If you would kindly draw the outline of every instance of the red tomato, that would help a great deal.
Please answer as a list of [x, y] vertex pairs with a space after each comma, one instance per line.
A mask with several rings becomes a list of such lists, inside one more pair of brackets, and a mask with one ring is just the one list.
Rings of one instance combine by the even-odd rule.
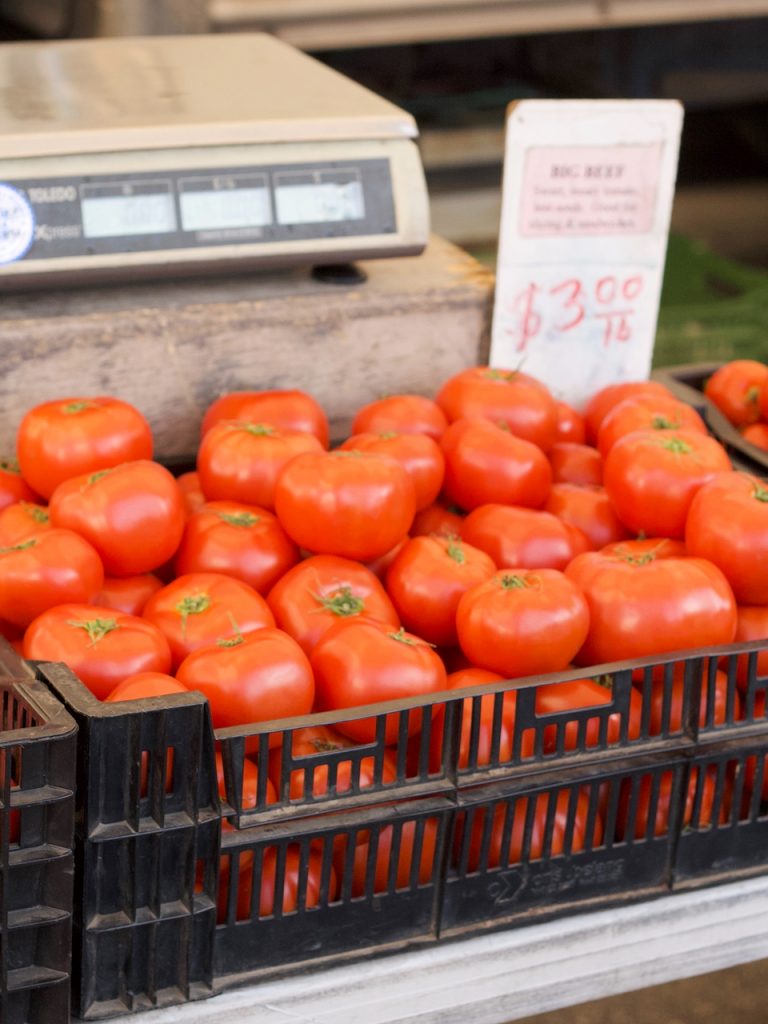
[[24, 658], [65, 663], [97, 697], [103, 700], [126, 678], [140, 672], [156, 672], [168, 674], [172, 658], [167, 641], [156, 627], [143, 619], [117, 612], [112, 609], [82, 604], [61, 604], [39, 615], [29, 626], [24, 637]]
[[547, 568], [534, 571], [500, 571], [462, 596], [457, 611], [457, 629], [461, 648], [475, 665], [499, 672], [509, 679], [562, 670], [568, 665], [586, 638], [589, 626], [589, 614], [586, 601], [576, 586], [560, 572]]
[[284, 575], [271, 590], [267, 599], [278, 626], [298, 642], [306, 654], [310, 655], [325, 632], [337, 622], [361, 616], [387, 623], [396, 630], [400, 624], [398, 615], [382, 584], [370, 570], [356, 562], [329, 555], [318, 555], [301, 562]]
[[556, 401], [557, 418], [555, 439], [557, 444], [567, 442], [578, 444], [584, 444], [586, 440], [586, 422], [584, 416], [571, 406], [561, 401]]
[[629, 539], [609, 544], [600, 549], [600, 554], [607, 555], [612, 555], [629, 560], [635, 560], [648, 561], [647, 555], [652, 555], [654, 559], [673, 558], [681, 558], [687, 555], [685, 545], [682, 541], [665, 538], [643, 538], [641, 539]]
[[323, 446], [314, 435], [281, 429], [271, 424], [240, 421], [219, 421], [205, 433], [197, 454], [197, 470], [203, 492], [209, 501], [220, 500], [238, 501], [272, 510], [274, 506], [276, 481], [284, 467], [299, 454], [310, 452], [319, 453], [323, 451]]
[[[270, 628], [262, 628], [246, 636], [227, 639], [193, 652], [183, 661], [177, 672], [177, 679], [190, 690], [198, 690], [206, 696], [210, 705], [214, 728], [262, 722], [308, 714], [312, 708], [314, 696], [314, 683], [309, 662], [298, 644], [284, 632]], [[270, 747], [281, 743], [281, 734], [270, 737]]]
[[[566, 788], [556, 795], [551, 792], [543, 792], [536, 797], [529, 843], [525, 850], [525, 827], [528, 814], [528, 797], [522, 797], [514, 801], [500, 801], [494, 810], [487, 859], [481, 862], [482, 844], [487, 809], [481, 808], [475, 813], [469, 840], [467, 870], [471, 872], [497, 867], [504, 862], [508, 865], [562, 855], [564, 850], [571, 793]], [[589, 810], [589, 797], [583, 792], [577, 796], [570, 851], [574, 853], [583, 851], [586, 845]], [[551, 801], [554, 801], [553, 826], [549, 848], [545, 850], [546, 826]], [[602, 837], [602, 823], [596, 814], [593, 838], [593, 845], [598, 845]], [[461, 847], [464, 826], [461, 822], [457, 831], [455, 850], [457, 857]], [[509, 832], [508, 856], [503, 856], [503, 838]], [[511, 829], [506, 826], [508, 817], [512, 818]]]
[[244, 635], [259, 629], [275, 626], [274, 618], [264, 598], [243, 582], [221, 574], [209, 573], [192, 573], [180, 577], [154, 594], [147, 603], [143, 613], [144, 618], [156, 625], [167, 639], [172, 653], [172, 667], [175, 671], [184, 659], [193, 651], [215, 644], [218, 640]]
[[[323, 753], [354, 748], [355, 744], [337, 730], [328, 726], [316, 726], [295, 730], [292, 735], [291, 758], [296, 759], [308, 758]], [[376, 783], [376, 760], [372, 755], [358, 760], [359, 768], [354, 772], [352, 759], [335, 761], [336, 769], [334, 792], [338, 794], [349, 792], [353, 787], [353, 777], [355, 790], [370, 788]], [[315, 798], [327, 795], [329, 790], [329, 768], [327, 764], [319, 764], [311, 771], [310, 766], [294, 768], [290, 773], [289, 793], [291, 801], [305, 799], [305, 787]], [[270, 751], [269, 773], [276, 792], [281, 784], [281, 767], [283, 755], [283, 747]], [[390, 783], [397, 778], [397, 761], [393, 752], [387, 750], [383, 756], [381, 782]]]
[[447, 507], [440, 502], [436, 502], [416, 514], [410, 532], [411, 537], [434, 534], [440, 536], [451, 537], [460, 535], [464, 513], [455, 506]]
[[[337, 623], [320, 639], [312, 655], [312, 667], [315, 674], [318, 710], [341, 710], [384, 701], [424, 696], [446, 689], [446, 674], [442, 661], [427, 643], [401, 629], [396, 631], [390, 625], [370, 620], [356, 619]], [[336, 723], [337, 729], [358, 742], [372, 742], [376, 737], [376, 718], [365, 718]], [[398, 737], [398, 716], [392, 713], [386, 720], [386, 743], [395, 743]], [[408, 731], [410, 736], [421, 727], [421, 711], [408, 715]]]
[[597, 446], [603, 458], [620, 438], [635, 431], [666, 430], [690, 430], [703, 434], [708, 433], [705, 422], [694, 408], [675, 398], [664, 395], [645, 394], [627, 398], [611, 409], [604, 418], [598, 432]]
[[[737, 608], [737, 625], [734, 642], [739, 643], [760, 640], [768, 640], [768, 606], [748, 606], [742, 605]], [[737, 682], [742, 691], [746, 693], [748, 674], [748, 655], [739, 656], [737, 671]], [[765, 648], [757, 654], [756, 671], [758, 677], [768, 676], [768, 642]]]
[[700, 489], [691, 503], [685, 530], [685, 543], [689, 554], [707, 559], [718, 566], [730, 583], [738, 603], [752, 605], [768, 604], [768, 484], [746, 474], [730, 472], [717, 476]]
[[389, 568], [405, 545], [409, 542], [410, 537], [406, 535], [392, 548], [387, 552], [375, 559], [366, 562], [365, 566], [383, 583]]
[[8, 506], [22, 501], [27, 502], [36, 502], [38, 497], [22, 478], [18, 463], [12, 459], [0, 459], [0, 510]]
[[546, 387], [534, 378], [522, 372], [479, 366], [462, 371], [445, 382], [435, 400], [450, 422], [462, 419], [483, 417], [497, 424], [504, 424], [511, 434], [535, 445], [547, 452], [557, 438], [557, 407], [554, 399]]
[[629, 537], [629, 534], [615, 513], [609, 497], [605, 489], [599, 486], [582, 486], [566, 483], [554, 484], [544, 509], [562, 521], [580, 529], [588, 539], [592, 548], [598, 549]]
[[106, 577], [102, 589], [96, 596], [93, 603], [132, 615], [141, 616], [146, 604], [151, 597], [164, 586], [162, 581], [152, 574], [143, 574], [138, 576], [126, 577]]
[[671, 395], [670, 390], [657, 381], [644, 380], [644, 381], [625, 382], [607, 386], [598, 391], [589, 402], [585, 410], [586, 432], [587, 443], [596, 444], [600, 426], [603, 419], [613, 407], [629, 397], [638, 396], [642, 394]]
[[46, 507], [25, 501], [21, 501], [7, 506], [0, 511], [0, 547], [7, 547], [15, 545], [33, 536], [37, 536], [51, 529], [50, 518]]
[[154, 462], [139, 461], [122, 464], [112, 469], [72, 478], [59, 486], [51, 497], [50, 512], [52, 525], [74, 530], [90, 542], [100, 555], [106, 572], [112, 576], [132, 576], [146, 573], [163, 565], [176, 551], [184, 529], [185, 515], [182, 497], [174, 478], [165, 468]]
[[328, 420], [321, 406], [311, 395], [299, 390], [250, 391], [228, 393], [213, 402], [206, 412], [201, 428], [201, 436], [205, 435], [215, 424], [223, 420], [234, 420], [270, 423], [281, 429], [311, 434], [317, 437], [323, 447], [328, 447], [329, 433]]
[[391, 459], [370, 453], [337, 452], [309, 453], [296, 457], [279, 477], [275, 494], [276, 513], [288, 535], [300, 546], [309, 551], [368, 561], [383, 555], [404, 537], [412, 523], [415, 511], [415, 495], [412, 481], [403, 468]]
[[467, 516], [462, 525], [462, 537], [468, 543], [485, 552], [499, 568], [522, 568], [531, 569], [544, 568], [563, 569], [575, 556], [574, 540], [563, 523], [550, 513], [496, 504], [489, 504], [477, 508]]
[[[547, 715], [609, 704], [613, 699], [612, 691], [601, 684], [597, 679], [573, 679], [568, 682], [539, 686], [536, 693], [536, 715]], [[636, 739], [641, 734], [642, 700], [639, 694], [633, 690], [630, 695], [630, 703], [627, 735], [629, 739]], [[610, 746], [619, 742], [621, 734], [622, 715], [617, 712], [609, 715], [605, 741]], [[587, 749], [600, 745], [600, 719], [596, 717], [587, 720], [584, 743]], [[577, 749], [580, 723], [576, 720], [565, 723], [563, 749], [568, 751]], [[552, 753], [557, 749], [558, 725], [545, 727], [543, 741], [544, 753]]]
[[[666, 694], [669, 708], [668, 730], [672, 732], [679, 732], [683, 727], [683, 701], [685, 689], [684, 670], [684, 663], [677, 663], [674, 667], [672, 680], [669, 686], [665, 685], [662, 673], [652, 683], [649, 731], [652, 735], [661, 733], [664, 720], [664, 707]], [[726, 672], [717, 670], [714, 679], [714, 699], [712, 724], [720, 725], [726, 722], [727, 713], [728, 679]], [[701, 728], [707, 724], [707, 714], [709, 687], [707, 673], [702, 675], [699, 721]], [[734, 719], [740, 718], [740, 702], [735, 694]]]
[[512, 504], [539, 508], [545, 501], [551, 487], [551, 468], [539, 447], [485, 420], [455, 420], [444, 434], [441, 443], [446, 461], [444, 492], [448, 499], [469, 510], [491, 503]]
[[728, 362], [715, 371], [705, 384], [704, 393], [717, 407], [733, 425], [740, 427], [757, 422], [760, 418], [760, 400], [762, 388], [768, 384], [768, 368], [763, 363], [753, 360], [741, 359]]
[[[396, 842], [397, 864], [395, 870], [395, 889], [410, 888], [418, 829], [418, 822], [411, 820], [404, 823], [399, 831], [399, 850]], [[373, 880], [373, 893], [388, 892], [393, 852], [394, 826], [390, 825], [379, 829]], [[416, 883], [423, 886], [433, 880], [435, 869], [436, 843], [439, 825], [437, 819], [429, 818], [424, 824], [418, 857]], [[366, 879], [368, 863], [370, 858], [370, 829], [356, 832], [357, 839], [352, 868], [353, 874], [351, 894], [353, 898], [362, 897], [366, 892]], [[343, 878], [346, 860], [347, 837], [342, 834], [334, 845], [334, 864], [337, 878]]]
[[[656, 810], [652, 836], [658, 837], [666, 835], [669, 829], [670, 806], [673, 786], [673, 772], [666, 772], [661, 775], [656, 801]], [[648, 829], [653, 785], [652, 776], [647, 775], [642, 777], [639, 787], [636, 805], [634, 839], [645, 839]], [[624, 840], [629, 829], [628, 817], [631, 793], [631, 784], [628, 779], [622, 785], [618, 808], [617, 823], [617, 835], [620, 840]], [[714, 778], [710, 775], [705, 778], [698, 825], [706, 827], [712, 825], [712, 811], [716, 787]], [[683, 826], [690, 826], [693, 816], [698, 775], [698, 769], [693, 768], [691, 772], [690, 780], [687, 792], [683, 820]]]
[[692, 431], [637, 432], [625, 436], [614, 445], [605, 461], [604, 474], [605, 488], [619, 518], [631, 531], [683, 539], [687, 514], [696, 492], [716, 475], [731, 470], [729, 457], [723, 446], [712, 438]]
[[173, 677], [167, 674], [151, 671], [144, 671], [129, 676], [120, 683], [103, 699], [107, 702], [113, 702], [151, 698], [176, 693], [185, 693], [189, 691]]
[[92, 601], [102, 586], [104, 577], [103, 568], [98, 554], [88, 542], [70, 530], [52, 529], [11, 546], [0, 548], [0, 575], [2, 579], [0, 590], [0, 617], [20, 627], [26, 627], [33, 619], [54, 606], [66, 603], [86, 603]]
[[443, 453], [437, 443], [431, 438], [422, 434], [394, 433], [376, 434], [366, 433], [352, 436], [340, 446], [340, 450], [369, 452], [390, 457], [400, 464], [413, 481], [417, 511], [427, 508], [435, 501], [442, 487], [445, 465]]
[[744, 440], [754, 445], [764, 451], [768, 451], [768, 423], [763, 422], [748, 425], [740, 430], [741, 434]]
[[185, 508], [188, 516], [200, 510], [207, 501], [203, 493], [199, 475], [197, 472], [187, 472], [177, 477], [176, 481], [182, 492]]
[[436, 537], [418, 537], [409, 540], [392, 564], [386, 578], [387, 590], [405, 627], [427, 641], [437, 645], [455, 645], [458, 641], [455, 622], [457, 606], [462, 595], [469, 589], [492, 576], [496, 570], [495, 564], [487, 554], [459, 540]]
[[[257, 765], [248, 758], [243, 757], [242, 789], [240, 805], [243, 811], [257, 807], [258, 795], [259, 773]], [[229, 802], [227, 791], [223, 757], [221, 752], [217, 751], [215, 756], [217, 780], [219, 795], [222, 801]], [[271, 780], [267, 777], [266, 786], [266, 804], [273, 804], [278, 802], [277, 792]]]
[[602, 485], [603, 469], [602, 458], [599, 452], [594, 448], [586, 445], [573, 443], [557, 443], [550, 449], [549, 459], [552, 470], [553, 483], [568, 483], [582, 485]]
[[257, 507], [234, 502], [210, 502], [188, 519], [175, 559], [176, 572], [180, 575], [196, 572], [216, 572], [242, 580], [263, 595], [299, 560], [299, 550], [287, 535], [273, 513]]
[[736, 604], [726, 579], [713, 564], [698, 558], [659, 558], [650, 552], [640, 557], [587, 553], [579, 556], [566, 568], [566, 575], [585, 595], [590, 611], [589, 634], [576, 659], [579, 664], [592, 665], [699, 647], [732, 642], [736, 631]]
[[436, 402], [419, 395], [403, 394], [385, 397], [362, 407], [356, 414], [352, 423], [352, 434], [358, 434], [370, 432], [376, 433], [393, 431], [400, 434], [424, 434], [438, 442], [448, 425], [448, 421]]
[[[299, 845], [288, 845], [284, 860], [283, 891], [278, 897], [278, 905], [283, 915], [296, 912], [300, 888], [305, 889], [304, 906], [310, 908], [317, 906], [320, 900], [322, 869], [322, 854], [316, 850], [310, 850], [305, 871], [301, 867], [301, 854]], [[258, 907], [253, 907], [255, 917], [268, 917], [275, 913], [276, 887], [278, 856], [277, 847], [268, 847], [264, 854], [261, 865]], [[253, 853], [248, 853], [240, 857], [236, 918], [241, 921], [252, 919]], [[226, 922], [226, 895], [229, 885], [229, 857], [223, 857], [221, 861], [218, 908], [218, 923]], [[329, 878], [329, 899], [334, 900], [336, 892], [336, 879], [332, 868]]]
[[22, 474], [31, 487], [44, 497], [49, 498], [61, 483], [74, 477], [89, 475], [129, 462], [152, 459], [152, 438], [150, 426], [141, 413], [132, 405], [112, 397], [62, 399], [41, 404], [27, 412], [19, 427], [17, 438], [17, 452]]

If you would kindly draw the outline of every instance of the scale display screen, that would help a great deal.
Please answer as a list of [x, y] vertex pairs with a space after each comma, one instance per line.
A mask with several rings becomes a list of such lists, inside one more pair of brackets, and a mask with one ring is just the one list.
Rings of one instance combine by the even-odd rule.
[[[297, 166], [203, 169], [199, 172], [159, 172], [126, 176], [104, 175], [38, 180], [13, 180], [0, 183], [0, 262], [111, 253], [170, 250], [204, 246], [389, 234], [397, 232], [390, 168], [388, 159], [357, 160], [354, 165], [331, 162]], [[4, 224], [16, 232], [12, 245], [3, 245]], [[4, 216], [3, 203], [14, 206], [13, 215]]]

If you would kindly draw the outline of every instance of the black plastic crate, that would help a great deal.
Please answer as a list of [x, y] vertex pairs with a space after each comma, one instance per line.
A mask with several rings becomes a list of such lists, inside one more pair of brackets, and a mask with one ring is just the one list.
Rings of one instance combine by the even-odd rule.
[[653, 378], [666, 386], [681, 400], [694, 407], [702, 416], [710, 431], [727, 449], [735, 468], [763, 477], [768, 471], [768, 453], [745, 439], [703, 392], [708, 378], [723, 364], [717, 363], [696, 363], [661, 368], [653, 372]]
[[0, 1020], [5, 1024], [65, 1024], [69, 1019], [73, 890], [73, 832], [75, 805], [76, 724], [62, 706], [44, 686], [25, 673], [15, 658], [6, 659], [0, 649]]

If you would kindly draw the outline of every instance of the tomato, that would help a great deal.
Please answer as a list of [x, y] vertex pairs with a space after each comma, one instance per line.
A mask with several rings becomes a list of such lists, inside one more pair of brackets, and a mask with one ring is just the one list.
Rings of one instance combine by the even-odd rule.
[[586, 440], [586, 422], [584, 416], [570, 405], [561, 401], [556, 401], [556, 408], [557, 417], [555, 438], [557, 443], [567, 443], [584, 444]]
[[458, 641], [456, 630], [456, 610], [461, 596], [469, 589], [492, 576], [496, 570], [495, 564], [486, 553], [459, 540], [436, 537], [418, 537], [410, 540], [400, 552], [388, 571], [386, 579], [387, 590], [405, 627], [427, 641], [439, 645], [455, 645]]
[[[661, 733], [664, 720], [665, 697], [669, 709], [668, 728], [670, 732], [680, 732], [683, 728], [683, 703], [685, 688], [684, 663], [677, 663], [674, 667], [671, 682], [666, 686], [661, 672], [657, 673], [651, 685], [651, 702], [649, 731], [652, 735]], [[726, 722], [727, 714], [728, 678], [725, 672], [718, 670], [715, 674], [713, 684], [713, 707], [712, 724], [721, 725]], [[708, 699], [710, 687], [706, 671], [702, 676], [699, 721], [700, 728], [707, 724]], [[740, 717], [740, 703], [737, 695], [734, 695], [734, 721]]]
[[[567, 682], [538, 686], [536, 694], [536, 715], [547, 715], [610, 704], [613, 699], [612, 691], [596, 679], [589, 678], [572, 680]], [[558, 732], [564, 732], [563, 749], [568, 751], [577, 749], [580, 723], [575, 720], [566, 722], [564, 728], [553, 725], [544, 728], [543, 747], [545, 753], [553, 753], [558, 747]], [[641, 731], [642, 709], [642, 699], [636, 691], [632, 690], [630, 696], [627, 736], [630, 740], [638, 738]], [[609, 745], [619, 743], [621, 734], [622, 716], [618, 711], [608, 717], [605, 742]], [[588, 748], [600, 745], [600, 719], [596, 717], [587, 720], [584, 735], [584, 746]]]
[[[768, 606], [748, 606], [742, 605], [737, 608], [737, 625], [734, 642], [739, 643], [760, 640], [767, 640], [766, 647], [757, 654], [756, 665], [756, 673], [758, 677], [768, 676]], [[738, 658], [737, 675], [737, 683], [742, 691], [746, 693], [748, 678], [748, 655], [743, 655]]]
[[[278, 896], [277, 906], [283, 915], [292, 913], [297, 910], [300, 887], [304, 892], [304, 908], [316, 907], [320, 901], [322, 870], [322, 855], [319, 851], [310, 849], [307, 859], [306, 868], [302, 870], [300, 846], [292, 843], [286, 849], [283, 872], [283, 891]], [[276, 911], [276, 880], [278, 868], [278, 847], [268, 847], [263, 856], [259, 878], [260, 884], [258, 906], [253, 908], [257, 917], [269, 917]], [[236, 916], [237, 920], [250, 920], [252, 916], [252, 903], [254, 855], [250, 852], [240, 856]], [[225, 923], [227, 915], [227, 895], [230, 872], [230, 856], [221, 857], [218, 908], [218, 923]], [[329, 878], [329, 899], [334, 900], [336, 892], [336, 879], [332, 868]]]
[[361, 616], [382, 621], [397, 629], [400, 625], [398, 615], [382, 584], [370, 570], [356, 562], [329, 555], [318, 555], [301, 562], [284, 575], [270, 591], [267, 600], [278, 626], [298, 642], [307, 655], [311, 654], [317, 643], [328, 629], [337, 622]]
[[[468, 849], [467, 870], [471, 872], [540, 859], [559, 856], [564, 852], [571, 793], [568, 789], [562, 789], [558, 793], [544, 792], [535, 797], [522, 797], [512, 801], [500, 801], [495, 807], [491, 824], [487, 860], [482, 858], [483, 836], [489, 809], [481, 808], [476, 811], [472, 823]], [[586, 793], [580, 792], [576, 800], [570, 849], [571, 854], [583, 851], [586, 845], [589, 810], [589, 799]], [[455, 854], [458, 859], [463, 842], [465, 822], [459, 820], [455, 841]], [[546, 826], [551, 802], [554, 802], [553, 823], [549, 848], [545, 850]], [[526, 849], [525, 838], [529, 799], [534, 801], [530, 838]], [[602, 837], [602, 823], [596, 814], [592, 845], [598, 845]], [[504, 833], [508, 834], [508, 854], [503, 848]], [[511, 829], [507, 822], [511, 816]]]
[[508, 370], [479, 366], [462, 371], [445, 382], [435, 400], [450, 422], [462, 419], [483, 417], [498, 425], [503, 424], [511, 434], [535, 445], [543, 451], [548, 451], [557, 438], [557, 406], [555, 400], [545, 386], [531, 376], [516, 370]]
[[141, 616], [145, 606], [151, 597], [164, 586], [162, 581], [156, 576], [151, 573], [128, 577], [106, 577], [100, 592], [93, 598], [93, 603], [132, 615]]
[[388, 551], [376, 558], [365, 563], [365, 567], [376, 576], [382, 584], [390, 567], [410, 538], [408, 534]]
[[412, 481], [403, 468], [391, 459], [371, 453], [334, 451], [329, 453], [309, 453], [296, 457], [280, 475], [275, 492], [276, 512], [287, 534], [301, 547], [314, 553], [331, 554], [367, 562], [387, 552], [407, 534], [415, 513], [415, 494]]
[[[243, 768], [241, 785], [242, 789], [241, 794], [240, 806], [243, 811], [255, 808], [258, 803], [259, 773], [257, 765], [247, 757], [243, 757]], [[215, 757], [217, 781], [219, 795], [222, 801], [229, 802], [227, 791], [223, 754], [217, 750]], [[267, 777], [265, 795], [267, 805], [279, 802], [276, 789], [271, 780]]]
[[744, 440], [754, 445], [764, 451], [768, 451], [768, 423], [763, 422], [748, 425], [740, 430], [741, 434]]
[[760, 418], [760, 407], [761, 391], [768, 383], [768, 368], [763, 363], [748, 359], [730, 361], [717, 369], [707, 381], [704, 387], [704, 393], [709, 398], [734, 426], [741, 427], [757, 422]]
[[0, 510], [8, 506], [22, 501], [27, 502], [36, 502], [38, 497], [22, 478], [18, 463], [12, 459], [0, 459]]
[[513, 678], [562, 670], [567, 666], [586, 638], [589, 627], [589, 614], [586, 601], [575, 585], [560, 572], [546, 568], [533, 571], [500, 571], [462, 596], [457, 611], [457, 629], [461, 648], [474, 664]]
[[25, 501], [21, 501], [7, 506], [0, 511], [0, 548], [15, 545], [33, 536], [37, 536], [51, 529], [50, 518], [46, 507]]
[[625, 436], [613, 446], [605, 462], [604, 484], [618, 517], [631, 531], [682, 539], [684, 535], [686, 518], [695, 493], [716, 475], [731, 470], [729, 458], [723, 446], [712, 438], [692, 431], [637, 432]]
[[209, 502], [187, 520], [183, 536], [175, 557], [176, 574], [183, 575], [195, 572], [212, 572], [224, 574], [241, 580], [263, 595], [299, 560], [298, 547], [291, 541], [273, 513], [257, 507], [234, 502]]
[[646, 380], [642, 381], [624, 382], [604, 387], [593, 396], [585, 409], [586, 435], [587, 443], [596, 444], [601, 423], [604, 418], [613, 407], [627, 398], [645, 394], [670, 396], [672, 392], [666, 387], [657, 381]]
[[146, 573], [163, 565], [176, 551], [184, 529], [185, 515], [182, 497], [174, 478], [165, 468], [154, 462], [139, 461], [126, 463], [111, 469], [72, 478], [59, 485], [50, 500], [50, 517], [54, 526], [72, 529], [90, 542], [100, 555], [106, 572], [112, 576], [132, 576]]
[[[262, 628], [245, 636], [226, 639], [195, 651], [186, 657], [176, 673], [178, 680], [190, 690], [198, 690], [206, 696], [210, 705], [214, 728], [262, 722], [308, 714], [312, 708], [315, 687], [309, 662], [298, 644], [284, 632], [270, 628]], [[270, 746], [278, 745], [282, 739], [279, 733], [270, 738]]]
[[273, 510], [276, 481], [282, 469], [297, 455], [308, 452], [323, 452], [323, 447], [315, 435], [282, 429], [270, 424], [239, 421], [220, 421], [210, 428], [202, 439], [197, 456], [197, 469], [203, 493], [209, 501], [226, 500], [242, 502]]
[[63, 603], [86, 603], [92, 601], [102, 586], [104, 577], [103, 568], [98, 554], [88, 542], [70, 530], [52, 529], [10, 546], [0, 548], [0, 575], [2, 582], [0, 589], [0, 617], [20, 627], [25, 627], [46, 610]]
[[707, 559], [719, 567], [730, 583], [738, 603], [752, 605], [768, 604], [768, 492], [768, 483], [743, 473], [725, 473], [716, 477], [700, 489], [690, 505], [685, 531], [685, 543], [689, 554]]
[[591, 485], [582, 486], [566, 483], [560, 483], [553, 486], [545, 506], [546, 511], [552, 514], [562, 521], [578, 528], [585, 534], [592, 548], [598, 549], [629, 537], [629, 533], [616, 515], [607, 492], [603, 487]]
[[197, 472], [187, 472], [177, 477], [176, 481], [182, 492], [185, 508], [188, 516], [200, 510], [207, 501], [203, 493], [199, 475]]
[[664, 395], [645, 394], [627, 398], [611, 409], [603, 419], [598, 432], [597, 446], [604, 459], [619, 438], [633, 432], [643, 430], [690, 430], [703, 434], [708, 433], [705, 422], [694, 408], [675, 398]]
[[176, 693], [190, 692], [172, 676], [167, 674], [151, 671], [144, 671], [129, 676], [120, 683], [103, 699], [107, 702], [113, 702], [151, 698]]
[[699, 647], [732, 642], [736, 631], [736, 604], [726, 579], [713, 564], [698, 558], [663, 558], [650, 552], [639, 557], [586, 553], [577, 557], [566, 569], [566, 575], [583, 593], [589, 605], [590, 617], [589, 634], [576, 659], [579, 664], [592, 665]]
[[512, 504], [535, 508], [541, 506], [547, 498], [551, 484], [551, 470], [546, 457], [538, 447], [487, 421], [476, 419], [454, 421], [444, 435], [441, 442], [446, 461], [444, 493], [448, 499], [469, 510], [491, 503]]
[[553, 483], [568, 483], [582, 485], [602, 485], [603, 467], [602, 458], [597, 449], [583, 444], [569, 443], [556, 443], [550, 450], [548, 455], [552, 472]]
[[[439, 819], [429, 818], [424, 823], [420, 841], [418, 837], [419, 823], [414, 820], [406, 821], [398, 831], [399, 844], [395, 839], [395, 825], [381, 827], [377, 834], [375, 860], [373, 871], [373, 893], [388, 892], [390, 875], [394, 870], [394, 885], [396, 889], [409, 888], [415, 867], [417, 884], [424, 885], [432, 881], [435, 873], [436, 848], [439, 831]], [[352, 868], [351, 894], [354, 899], [366, 894], [366, 879], [371, 852], [370, 829], [357, 831]], [[346, 861], [347, 835], [340, 835], [334, 845], [334, 865], [338, 879], [344, 879]], [[396, 851], [397, 862], [393, 869], [393, 844]], [[418, 855], [418, 866], [414, 865], [414, 857]]]
[[97, 697], [103, 700], [125, 679], [140, 672], [156, 672], [168, 674], [172, 658], [167, 642], [156, 627], [143, 619], [98, 606], [71, 603], [59, 605], [46, 611], [32, 622], [25, 633], [23, 646], [24, 658], [65, 663]]
[[[656, 809], [652, 835], [657, 837], [666, 835], [669, 830], [670, 807], [673, 787], [673, 772], [666, 772], [661, 775], [657, 788]], [[645, 774], [640, 781], [636, 805], [634, 839], [644, 839], [647, 835], [652, 804], [653, 788], [653, 777]], [[704, 780], [701, 806], [697, 823], [700, 828], [712, 825], [712, 813], [716, 786], [714, 778], [708, 774]], [[631, 780], [625, 780], [620, 791], [617, 819], [617, 835], [620, 840], [624, 840], [629, 829], [628, 817], [631, 797]], [[683, 816], [683, 826], [690, 826], [693, 818], [698, 777], [698, 769], [694, 768], [691, 772]]]
[[424, 434], [438, 442], [448, 425], [448, 421], [439, 406], [431, 400], [419, 395], [399, 394], [386, 397], [368, 404], [357, 411], [352, 423], [352, 434], [389, 432], [393, 431], [400, 434]]
[[[390, 625], [372, 620], [353, 619], [337, 623], [329, 629], [316, 645], [311, 660], [316, 682], [318, 710], [341, 710], [379, 702], [425, 696], [446, 689], [446, 673], [442, 661], [429, 644], [401, 629], [395, 631]], [[337, 730], [359, 742], [372, 742], [376, 737], [376, 718], [359, 719], [336, 723]], [[385, 743], [395, 743], [398, 738], [398, 715], [392, 714], [386, 718]], [[408, 715], [408, 734], [412, 734], [420, 729], [422, 714], [418, 711]]]
[[17, 455], [23, 477], [32, 488], [45, 498], [50, 498], [56, 488], [64, 481], [115, 467], [122, 463], [151, 459], [153, 446], [150, 426], [142, 414], [132, 405], [113, 397], [62, 399], [41, 404], [28, 411], [21, 421], [17, 437]]
[[[335, 728], [320, 725], [296, 730], [292, 733], [291, 759], [309, 758], [323, 753], [355, 748], [355, 744]], [[372, 755], [358, 760], [335, 760], [336, 772], [333, 792], [337, 794], [349, 792], [353, 787], [353, 777], [355, 791], [372, 787], [376, 781], [376, 760]], [[305, 787], [317, 798], [327, 795], [329, 790], [329, 765], [322, 764], [314, 767], [314, 771], [309, 767], [295, 767], [290, 773], [289, 793], [291, 801], [305, 799]], [[279, 791], [281, 783], [281, 764], [284, 752], [281, 746], [270, 752], [269, 772], [275, 791]], [[394, 752], [385, 751], [382, 762], [381, 781], [385, 784], [395, 781], [397, 774], [397, 762]], [[353, 771], [355, 762], [360, 767]]]
[[436, 502], [428, 507], [418, 512], [415, 517], [410, 532], [411, 537], [434, 534], [440, 536], [451, 537], [460, 535], [464, 514], [457, 506], [447, 507], [440, 502]]
[[629, 539], [611, 543], [601, 548], [599, 553], [605, 555], [615, 555], [620, 558], [640, 560], [648, 560], [645, 556], [652, 555], [654, 559], [673, 558], [681, 558], [687, 555], [685, 545], [682, 541], [665, 538], [643, 538], [641, 539]]
[[496, 504], [488, 504], [477, 508], [467, 516], [462, 525], [462, 539], [486, 553], [499, 568], [522, 568], [531, 569], [544, 568], [563, 569], [577, 553], [573, 538], [563, 523], [550, 513]]
[[340, 446], [340, 450], [369, 452], [390, 457], [400, 464], [410, 477], [414, 486], [417, 511], [427, 508], [434, 502], [441, 490], [445, 467], [445, 460], [439, 445], [431, 438], [422, 434], [394, 433], [375, 434], [366, 433], [352, 436]]
[[186, 656], [196, 650], [214, 644], [219, 640], [248, 634], [262, 628], [275, 626], [274, 618], [264, 598], [243, 582], [221, 574], [211, 573], [192, 573], [180, 577], [154, 594], [145, 606], [143, 617], [157, 626], [166, 638], [171, 649], [173, 670], [177, 669]]
[[314, 435], [326, 449], [329, 439], [329, 427], [327, 418], [321, 406], [311, 395], [299, 390], [273, 390], [234, 392], [225, 394], [211, 404], [204, 417], [201, 427], [202, 437], [216, 424], [224, 420], [233, 420], [269, 423], [282, 430], [295, 431]]
[[0, 635], [12, 643], [18, 639], [23, 635], [23, 631], [22, 627], [17, 626], [5, 620], [0, 619]]

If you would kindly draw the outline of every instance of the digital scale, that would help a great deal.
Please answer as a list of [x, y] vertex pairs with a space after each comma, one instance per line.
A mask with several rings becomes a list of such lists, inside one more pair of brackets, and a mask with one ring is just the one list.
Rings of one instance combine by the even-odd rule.
[[41, 287], [58, 284], [234, 272], [250, 268], [324, 264], [421, 253], [428, 238], [428, 201], [412, 116], [277, 39], [259, 34], [8, 43], [0, 47], [0, 288]]

